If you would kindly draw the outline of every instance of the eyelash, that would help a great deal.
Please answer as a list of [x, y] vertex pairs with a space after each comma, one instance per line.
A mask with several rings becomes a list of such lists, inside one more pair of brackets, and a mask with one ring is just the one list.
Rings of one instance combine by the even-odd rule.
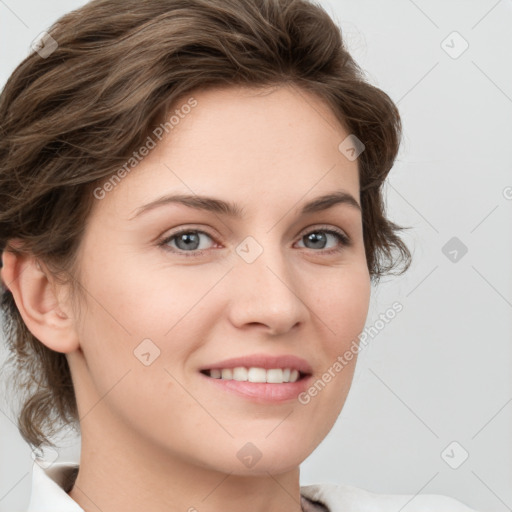
[[[215, 238], [207, 232], [197, 229], [189, 228], [187, 229], [183, 229], [168, 236], [158, 243], [159, 247], [166, 251], [188, 257], [198, 257], [203, 255], [203, 253], [209, 249], [186, 251], [172, 248], [167, 245], [169, 242], [183, 234], [194, 233], [204, 234], [211, 238], [215, 242]], [[321, 232], [333, 235], [336, 237], [341, 244], [341, 247], [323, 250], [322, 249], [318, 250], [310, 249], [313, 251], [329, 255], [340, 252], [347, 247], [352, 245], [351, 239], [344, 233], [335, 229], [329, 228], [324, 228], [320, 227], [303, 234], [300, 238], [301, 239], [310, 234]]]

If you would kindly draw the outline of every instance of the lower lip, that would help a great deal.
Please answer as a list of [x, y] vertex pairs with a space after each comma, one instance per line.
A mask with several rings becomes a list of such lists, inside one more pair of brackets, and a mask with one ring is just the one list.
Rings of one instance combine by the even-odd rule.
[[247, 381], [226, 380], [214, 378], [208, 376], [200, 373], [201, 376], [206, 379], [221, 390], [229, 392], [258, 403], [277, 403], [296, 399], [299, 394], [307, 389], [311, 376], [307, 376], [293, 383], [255, 383]]

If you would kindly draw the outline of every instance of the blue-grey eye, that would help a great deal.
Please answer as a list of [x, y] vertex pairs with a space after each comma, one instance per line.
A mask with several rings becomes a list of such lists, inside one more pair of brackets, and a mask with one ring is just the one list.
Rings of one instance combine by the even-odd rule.
[[180, 250], [187, 251], [201, 250], [205, 249], [204, 244], [200, 248], [201, 240], [201, 235], [211, 238], [207, 233], [201, 231], [193, 230], [186, 230], [174, 234], [167, 238], [163, 243], [168, 244], [173, 241], [174, 241], [176, 248]]
[[300, 240], [305, 242], [311, 244], [305, 247], [311, 249], [317, 249], [322, 250], [330, 248], [336, 247], [336, 243], [331, 247], [326, 247], [329, 235], [334, 238], [343, 246], [348, 244], [348, 238], [343, 234], [334, 230], [318, 229], [319, 230], [312, 231], [303, 236]]

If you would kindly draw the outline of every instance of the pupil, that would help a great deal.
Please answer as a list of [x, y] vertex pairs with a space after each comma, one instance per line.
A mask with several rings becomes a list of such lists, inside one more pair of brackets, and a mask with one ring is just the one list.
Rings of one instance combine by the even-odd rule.
[[[192, 248], [190, 247], [198, 243], [198, 235], [194, 233], [185, 233], [187, 234], [183, 234], [178, 238], [177, 243], [182, 241], [185, 242], [185, 248]], [[195, 245], [193, 248], [197, 248]], [[180, 249], [184, 247], [179, 247]]]
[[315, 248], [323, 248], [325, 244], [325, 234], [321, 234], [319, 235], [316, 233], [312, 233], [306, 236], [313, 244], [318, 244], [319, 241], [321, 247], [315, 246]]

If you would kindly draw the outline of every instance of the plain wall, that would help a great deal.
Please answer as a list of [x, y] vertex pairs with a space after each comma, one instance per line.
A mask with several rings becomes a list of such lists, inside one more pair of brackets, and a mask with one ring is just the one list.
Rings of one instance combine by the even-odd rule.
[[[426, 1], [330, 0], [321, 2], [339, 23], [350, 52], [367, 73], [373, 83], [386, 91], [399, 106], [404, 127], [403, 145], [386, 187], [388, 214], [399, 225], [412, 227], [403, 236], [413, 252], [414, 263], [405, 276], [385, 279], [373, 292], [367, 326], [377, 332], [361, 352], [353, 384], [344, 408], [333, 430], [302, 466], [302, 484], [325, 482], [352, 484], [378, 493], [447, 494], [476, 509], [497, 512], [512, 510], [512, 258], [512, 3], [508, 1]], [[32, 40], [64, 13], [85, 3], [76, 0], [0, 1], [0, 87], [28, 52]], [[28, 504], [32, 464], [31, 451], [19, 435], [2, 395], [0, 399], [0, 512], [22, 511]], [[79, 446], [76, 439], [67, 439], [58, 460], [79, 460]], [[382, 327], [379, 319], [396, 301], [404, 308]], [[454, 470], [457, 464], [467, 453], [468, 459]]]

